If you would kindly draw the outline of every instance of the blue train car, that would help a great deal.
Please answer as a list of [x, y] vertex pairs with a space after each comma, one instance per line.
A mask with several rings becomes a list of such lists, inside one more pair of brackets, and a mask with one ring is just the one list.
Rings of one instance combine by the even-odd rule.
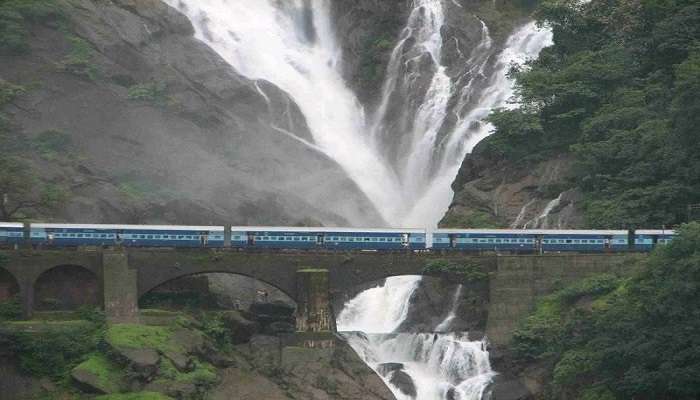
[[533, 230], [541, 242], [541, 248], [543, 252], [603, 252], [608, 251], [621, 252], [629, 250], [629, 232], [625, 230]]
[[635, 235], [634, 249], [637, 251], [651, 251], [658, 245], [664, 245], [670, 242], [673, 238], [676, 232], [672, 230], [636, 230]]
[[537, 245], [537, 236], [533, 231], [523, 230], [483, 229], [439, 229], [432, 232], [432, 248], [440, 250], [452, 249], [466, 251], [496, 251], [519, 252], [536, 252], [538, 248]]
[[172, 226], [136, 225], [63, 224], [31, 224], [30, 236], [32, 244], [44, 244], [52, 246], [106, 246], [121, 245], [131, 247], [223, 247], [224, 241], [224, 228], [211, 226]]
[[355, 250], [425, 250], [427, 247], [427, 236], [425, 230], [415, 229], [357, 229], [335, 228], [328, 228], [324, 236], [324, 247], [328, 249]]
[[18, 245], [23, 242], [24, 236], [24, 227], [22, 223], [12, 223], [2, 222], [0, 225], [0, 246], [4, 246], [8, 245], [11, 246]]
[[421, 250], [426, 248], [426, 234], [424, 230], [412, 229], [365, 229], [341, 228], [290, 227], [231, 227], [231, 239], [232, 247], [244, 248], [305, 250], [316, 249], [359, 250], [399, 250], [406, 249]]

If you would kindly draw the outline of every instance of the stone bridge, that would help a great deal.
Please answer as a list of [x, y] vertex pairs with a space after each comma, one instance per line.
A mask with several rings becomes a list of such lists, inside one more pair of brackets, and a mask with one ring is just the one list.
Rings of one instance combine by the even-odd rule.
[[77, 274], [73, 285], [76, 291], [83, 286], [80, 279], [93, 279], [108, 317], [111, 321], [134, 321], [138, 315], [138, 298], [162, 284], [182, 277], [204, 273], [231, 273], [250, 277], [274, 286], [296, 301], [298, 306], [297, 329], [304, 331], [332, 330], [334, 325], [329, 297], [363, 284], [398, 275], [419, 275], [431, 260], [444, 259], [456, 262], [478, 264], [490, 272], [490, 310], [487, 331], [491, 340], [497, 343], [509, 340], [512, 329], [519, 318], [530, 310], [536, 298], [551, 291], [554, 286], [619, 267], [626, 255], [546, 255], [538, 256], [488, 255], [478, 256], [461, 253], [367, 252], [255, 252], [201, 249], [143, 249], [132, 248], [99, 250], [51, 249], [0, 250], [0, 293], [18, 291], [25, 319], [33, 315], [36, 288], [58, 284], [58, 270]]

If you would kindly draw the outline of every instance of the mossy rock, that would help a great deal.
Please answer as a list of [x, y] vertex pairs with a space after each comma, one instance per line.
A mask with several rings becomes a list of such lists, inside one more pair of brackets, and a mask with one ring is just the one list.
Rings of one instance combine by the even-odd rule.
[[123, 371], [102, 354], [93, 354], [85, 361], [74, 368], [71, 373], [71, 377], [82, 387], [88, 391], [100, 393], [115, 393], [121, 390], [124, 377], [124, 371]]
[[173, 328], [159, 326], [149, 326], [137, 324], [116, 324], [109, 327], [105, 335], [106, 342], [112, 347], [116, 349], [153, 349], [162, 352], [170, 351], [174, 352], [183, 351], [180, 347], [171, 340], [174, 334]]

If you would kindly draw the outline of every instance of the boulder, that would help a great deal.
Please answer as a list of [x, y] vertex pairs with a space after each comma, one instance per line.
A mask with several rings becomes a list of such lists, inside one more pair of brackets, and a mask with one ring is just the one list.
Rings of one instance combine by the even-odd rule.
[[248, 342], [253, 335], [259, 332], [260, 326], [257, 322], [249, 320], [243, 317], [239, 311], [226, 311], [222, 315], [226, 328], [229, 330], [233, 344], [240, 344]]
[[146, 348], [142, 349], [120, 348], [114, 348], [118, 355], [127, 361], [130, 369], [138, 376], [145, 380], [150, 380], [158, 371], [158, 365], [160, 360], [160, 356], [156, 350]]
[[380, 375], [385, 376], [389, 375], [392, 372], [399, 371], [403, 369], [404, 367], [403, 363], [382, 363], [377, 366], [377, 371]]
[[108, 394], [113, 392], [101, 379], [98, 375], [85, 369], [76, 368], [71, 371], [71, 376], [81, 390], [89, 393]]
[[412, 379], [404, 370], [404, 364], [400, 363], [382, 363], [377, 368], [377, 372], [386, 378], [387, 378], [390, 383], [397, 388], [404, 394], [410, 397], [415, 397], [417, 393], [415, 385]]
[[158, 380], [151, 382], [144, 387], [144, 391], [162, 393], [177, 399], [186, 399], [193, 398], [198, 390], [194, 383], [173, 381], [169, 380]]
[[163, 356], [172, 362], [172, 363], [179, 372], [190, 372], [193, 368], [194, 365], [191, 358], [184, 354], [180, 352], [170, 351], [164, 351]]
[[521, 381], [514, 377], [506, 375], [498, 375], [494, 377], [488, 390], [490, 393], [490, 400], [532, 400], [534, 399], [533, 395]]

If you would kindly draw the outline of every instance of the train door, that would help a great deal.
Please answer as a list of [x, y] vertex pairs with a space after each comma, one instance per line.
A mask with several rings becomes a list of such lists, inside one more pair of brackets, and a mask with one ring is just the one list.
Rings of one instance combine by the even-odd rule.
[[543, 236], [539, 235], [541, 236], [537, 236], [534, 240], [534, 250], [536, 254], [543, 254], [544, 252], [544, 245], [543, 247], [544, 241]]
[[255, 244], [255, 234], [253, 233], [248, 233], [247, 236], [247, 241], [249, 246], [254, 246]]
[[324, 235], [322, 234], [318, 234], [316, 237], [316, 245], [318, 246], [322, 246], [324, 243]]
[[606, 236], [604, 240], [604, 248], [605, 252], [610, 252], [612, 247], [611, 245], [612, 241], [612, 236]]
[[449, 234], [448, 237], [449, 235], [450, 248], [456, 248], [457, 246], [457, 235], [455, 234]]
[[408, 247], [409, 245], [409, 234], [406, 233], [401, 235], [401, 243], [403, 247]]
[[200, 242], [202, 246], [202, 247], [206, 247], [208, 244], [208, 234], [206, 233], [200, 235]]
[[630, 250], [630, 251], [635, 249], [635, 237], [636, 239], [635, 230], [633, 229], [629, 229], [628, 234], [628, 250]]

